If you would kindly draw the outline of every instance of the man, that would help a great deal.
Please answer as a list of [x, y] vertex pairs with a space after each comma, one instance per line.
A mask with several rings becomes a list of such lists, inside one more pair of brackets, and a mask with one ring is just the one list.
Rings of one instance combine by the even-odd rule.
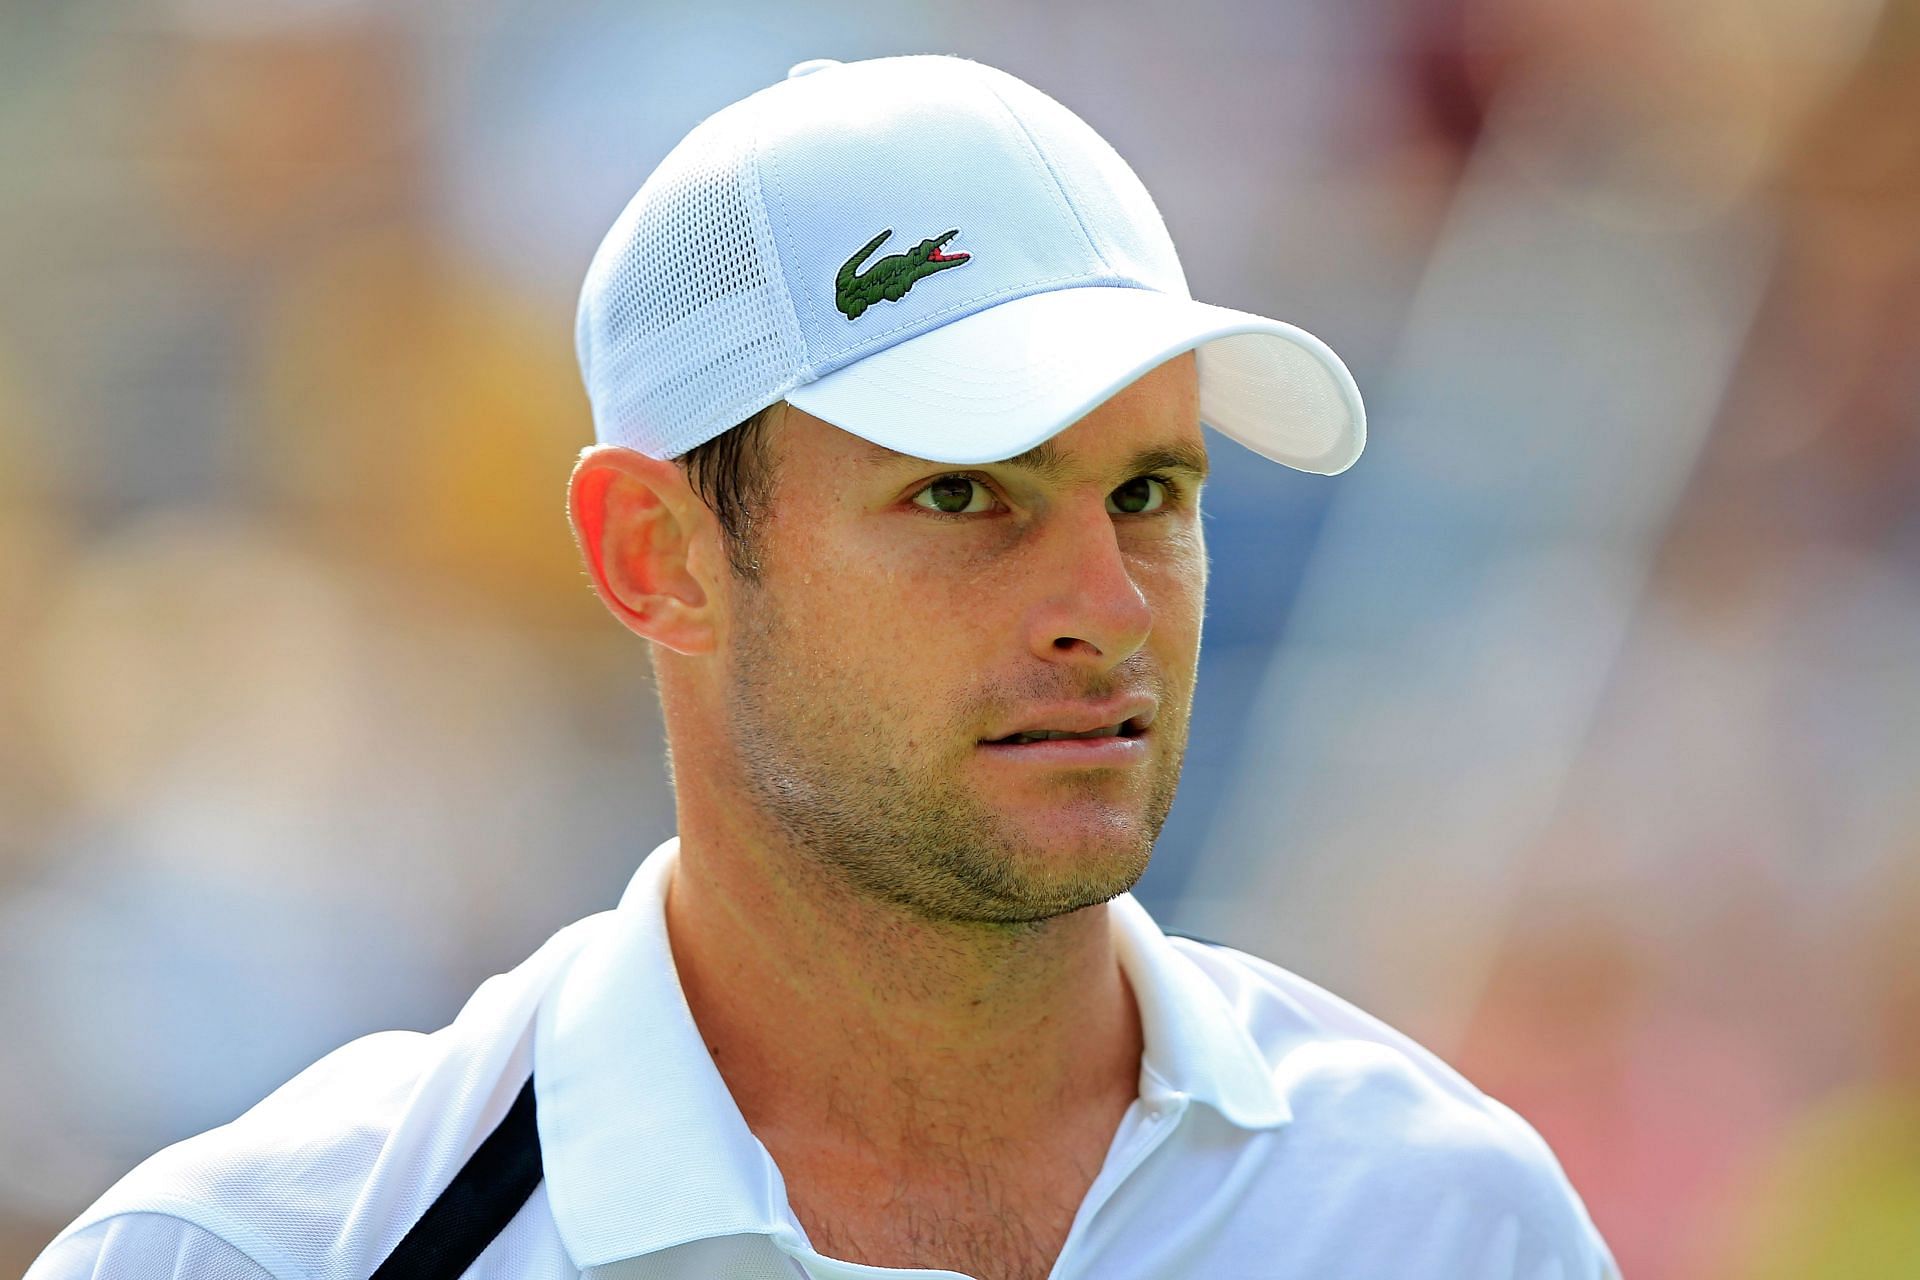
[[1332, 474], [1353, 463], [1365, 439], [1358, 391], [1333, 353], [1292, 326], [1191, 301], [1158, 212], [1130, 170], [1081, 120], [1014, 77], [958, 58], [817, 62], [707, 120], [667, 157], [616, 223], [590, 269], [580, 306], [579, 350], [601, 441], [575, 468], [569, 510], [597, 593], [617, 619], [649, 642], [668, 731], [680, 835], [644, 860], [618, 909], [569, 926], [432, 1036], [385, 1032], [333, 1053], [232, 1124], [168, 1149], [134, 1172], [54, 1242], [31, 1277], [854, 1277], [880, 1269], [980, 1277], [1601, 1277], [1613, 1264], [1549, 1152], [1526, 1125], [1403, 1037], [1285, 971], [1228, 949], [1166, 938], [1130, 896], [1172, 802], [1188, 729], [1207, 571], [1198, 496], [1208, 466], [1202, 421], [1287, 465]]

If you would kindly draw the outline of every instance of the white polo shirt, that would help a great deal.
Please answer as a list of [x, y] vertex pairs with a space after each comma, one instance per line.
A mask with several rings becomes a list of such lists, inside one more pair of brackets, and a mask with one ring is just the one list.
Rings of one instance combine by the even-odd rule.
[[[518, 968], [484, 982], [452, 1024], [431, 1034], [393, 1031], [367, 1036], [328, 1055], [233, 1122], [165, 1149], [137, 1167], [56, 1238], [26, 1279], [366, 1280], [506, 1115], [532, 1071], [543, 1180], [465, 1275], [503, 1280], [829, 1280], [956, 1273], [864, 1267], [817, 1254], [788, 1204], [780, 1171], [746, 1125], [700, 1038], [677, 981], [664, 923], [665, 890], [678, 847], [672, 839], [643, 861], [618, 907], [563, 928]], [[1137, 1280], [1361, 1277], [1586, 1280], [1618, 1276], [1608, 1252], [1548, 1148], [1527, 1124], [1400, 1034], [1295, 975], [1237, 951], [1165, 936], [1130, 895], [1109, 909], [1118, 953], [1140, 1007], [1145, 1042], [1138, 1098], [1125, 1114], [1052, 1272], [1053, 1280]]]

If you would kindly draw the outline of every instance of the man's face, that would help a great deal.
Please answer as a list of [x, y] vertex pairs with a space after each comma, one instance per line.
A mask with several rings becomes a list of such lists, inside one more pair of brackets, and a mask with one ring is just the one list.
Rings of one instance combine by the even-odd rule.
[[[1043, 919], [1107, 900], [1138, 880], [1172, 803], [1186, 742], [1200, 637], [1207, 566], [1197, 498], [1205, 460], [1192, 355], [1161, 365], [1022, 460], [959, 468], [879, 448], [790, 407], [771, 435], [778, 483], [761, 536], [759, 578], [731, 581], [726, 728], [754, 804], [799, 849], [861, 891], [939, 920], [1013, 922]], [[1125, 722], [1123, 734], [1093, 741], [1003, 741], [1018, 730], [1083, 730]]]

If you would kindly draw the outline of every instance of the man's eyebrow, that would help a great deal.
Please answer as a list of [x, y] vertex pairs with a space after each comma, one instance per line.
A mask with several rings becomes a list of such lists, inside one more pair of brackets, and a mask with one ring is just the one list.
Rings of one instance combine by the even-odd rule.
[[1045, 479], [1056, 480], [1064, 478], [1070, 468], [1054, 442], [1049, 439], [1020, 454], [993, 465], [1003, 465], [1033, 472]]
[[[1155, 471], [1183, 471], [1204, 482], [1209, 473], [1209, 460], [1204, 447], [1183, 442], [1178, 442], [1143, 449], [1130, 456], [1120, 468], [1129, 477]], [[1072, 469], [1052, 440], [1048, 440], [999, 464], [1032, 471], [1051, 481], [1064, 478]]]
[[[1048, 440], [1018, 455], [1007, 459], [978, 464], [954, 464], [950, 465], [1009, 466], [1032, 471], [1048, 479], [1060, 479], [1071, 469], [1066, 460], [1052, 441]], [[856, 437], [856, 442], [861, 446], [862, 461], [869, 466], [878, 467], [901, 465], [917, 460], [911, 455], [898, 452]]]
[[1209, 457], [1204, 447], [1181, 442], [1176, 444], [1146, 449], [1134, 455], [1126, 465], [1127, 472], [1134, 474], [1156, 471], [1183, 471], [1200, 481], [1206, 480], [1210, 472]]

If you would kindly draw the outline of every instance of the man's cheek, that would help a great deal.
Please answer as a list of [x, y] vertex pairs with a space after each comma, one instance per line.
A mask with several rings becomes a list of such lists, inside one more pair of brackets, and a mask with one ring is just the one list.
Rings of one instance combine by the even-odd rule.
[[1197, 644], [1205, 606], [1205, 580], [1185, 574], [1172, 574], [1161, 577], [1148, 597], [1153, 610], [1155, 631], [1166, 641]]

